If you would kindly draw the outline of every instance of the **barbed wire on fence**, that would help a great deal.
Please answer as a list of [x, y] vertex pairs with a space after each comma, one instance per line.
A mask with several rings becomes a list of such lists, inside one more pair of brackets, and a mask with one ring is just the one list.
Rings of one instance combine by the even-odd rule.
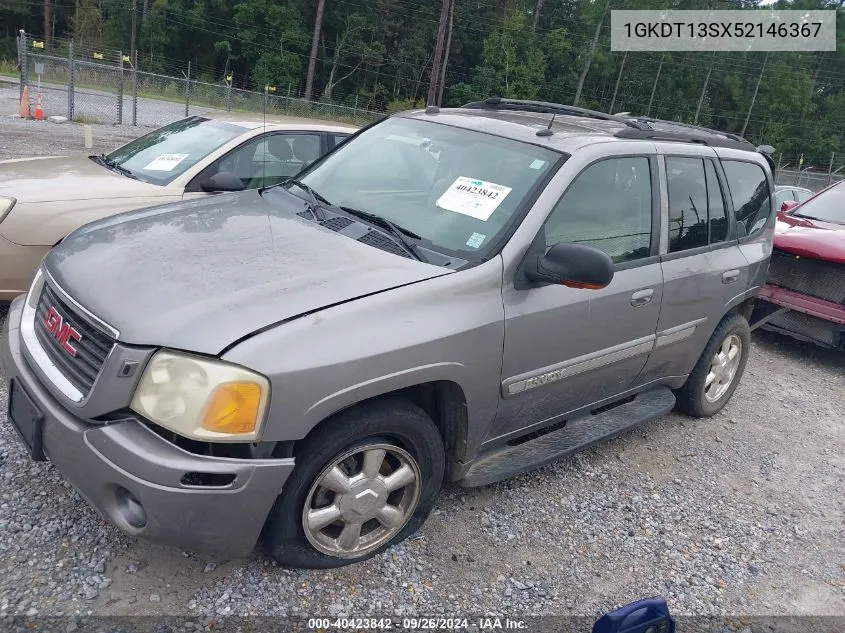
[[[317, 101], [304, 99], [297, 85], [267, 86], [263, 92], [234, 88], [231, 78], [215, 83], [198, 79], [189, 62], [179, 76], [159, 74], [143, 71], [121, 51], [99, 50], [89, 45], [79, 53], [72, 40], [54, 40], [49, 52], [33, 44], [38, 42], [22, 31], [18, 38], [18, 54], [21, 95], [25, 86], [30, 86], [30, 101], [32, 105], [40, 97], [44, 113], [61, 115], [78, 122], [121, 124], [157, 127], [182, 117], [212, 110], [227, 112], [248, 112], [325, 119], [364, 125], [385, 115], [373, 109], [372, 99], [361, 99], [358, 94]], [[38, 95], [33, 93], [33, 87], [39, 87]]]

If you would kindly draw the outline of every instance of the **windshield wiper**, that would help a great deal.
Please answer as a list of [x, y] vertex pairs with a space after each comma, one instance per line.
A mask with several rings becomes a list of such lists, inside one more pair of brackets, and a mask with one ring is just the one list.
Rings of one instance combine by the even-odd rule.
[[296, 179], [288, 179], [285, 184], [290, 184], [295, 185], [304, 191], [309, 195], [309, 210], [318, 222], [324, 222], [326, 218], [320, 203], [331, 205], [328, 201], [317, 193], [309, 186]]
[[800, 214], [794, 213], [793, 216], [794, 217], [813, 220], [823, 222], [828, 221], [821, 218], [816, 217], [803, 214]]
[[106, 154], [102, 153], [98, 156], [98, 159], [102, 164], [108, 168], [118, 172], [126, 176], [135, 179], [139, 179], [133, 173], [132, 171], [120, 165], [112, 159], [110, 159]]
[[386, 230], [399, 241], [406, 251], [419, 261], [424, 262], [428, 261], [420, 253], [416, 245], [407, 240], [408, 237], [418, 240], [422, 239], [419, 235], [410, 230], [400, 226], [381, 216], [368, 212], [345, 206], [339, 206], [340, 209], [349, 214], [365, 220]]

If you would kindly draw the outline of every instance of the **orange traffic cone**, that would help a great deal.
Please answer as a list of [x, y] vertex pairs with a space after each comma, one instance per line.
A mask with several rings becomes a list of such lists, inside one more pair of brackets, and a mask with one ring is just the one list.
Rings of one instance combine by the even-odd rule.
[[44, 114], [42, 107], [42, 95], [43, 94], [39, 93], [37, 99], [36, 107], [35, 112], [35, 119], [40, 121], [45, 119]]
[[30, 110], [29, 97], [29, 93], [28, 86], [24, 86], [22, 91], [19, 108], [19, 113], [22, 118], [27, 119], [31, 118]]

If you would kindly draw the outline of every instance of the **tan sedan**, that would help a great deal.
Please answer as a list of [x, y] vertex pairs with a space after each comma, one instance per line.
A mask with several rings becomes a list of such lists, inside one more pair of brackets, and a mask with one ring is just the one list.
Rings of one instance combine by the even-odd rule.
[[51, 157], [0, 161], [0, 301], [12, 299], [27, 289], [38, 265], [47, 252], [73, 230], [91, 221], [122, 212], [213, 193], [273, 185], [290, 178], [357, 130], [351, 126], [312, 120], [281, 117], [263, 120], [261, 115], [233, 115], [192, 116], [156, 130], [109, 153], [98, 156]]

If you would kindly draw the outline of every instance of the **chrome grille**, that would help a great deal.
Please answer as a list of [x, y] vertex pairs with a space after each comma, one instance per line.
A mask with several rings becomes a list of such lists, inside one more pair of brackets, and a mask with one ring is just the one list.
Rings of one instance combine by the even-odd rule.
[[[48, 283], [44, 284], [36, 309], [34, 331], [37, 340], [49, 358], [67, 379], [72, 384], [85, 396], [89, 393], [99, 373], [106, 358], [114, 345], [114, 339], [92, 324], [88, 318], [81, 314], [60, 297]], [[81, 339], [69, 341], [76, 351], [76, 355], [71, 355], [62, 345], [58, 338], [48, 329], [46, 318], [51, 308], [55, 309], [61, 317], [63, 322], [77, 330]]]

